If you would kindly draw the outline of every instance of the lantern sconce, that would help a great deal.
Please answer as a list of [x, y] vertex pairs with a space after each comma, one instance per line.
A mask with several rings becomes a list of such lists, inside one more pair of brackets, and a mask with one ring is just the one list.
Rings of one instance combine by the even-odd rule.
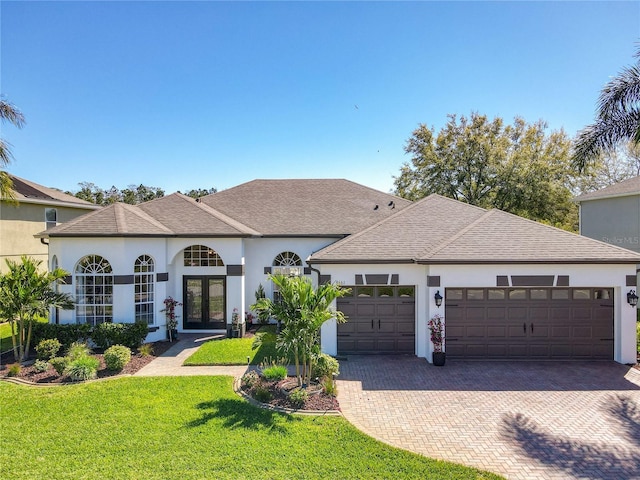
[[434, 297], [435, 303], [438, 308], [442, 305], [442, 302], [443, 298], [441, 294], [440, 296], [439, 290], [435, 293]]
[[627, 300], [628, 304], [632, 307], [636, 307], [638, 303], [638, 298], [639, 298], [634, 290], [630, 290], [627, 294]]

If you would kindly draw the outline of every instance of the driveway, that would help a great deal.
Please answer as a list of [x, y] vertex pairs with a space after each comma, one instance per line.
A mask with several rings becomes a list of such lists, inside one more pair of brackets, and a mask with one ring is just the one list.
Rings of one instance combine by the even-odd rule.
[[350, 356], [341, 363], [338, 383], [340, 404], [346, 418], [361, 430], [389, 444], [431, 457], [463, 464], [498, 473], [510, 479], [640, 479], [640, 371], [613, 362], [595, 363], [552, 362], [547, 363], [472, 362], [450, 361], [443, 367], [435, 367], [414, 356]]

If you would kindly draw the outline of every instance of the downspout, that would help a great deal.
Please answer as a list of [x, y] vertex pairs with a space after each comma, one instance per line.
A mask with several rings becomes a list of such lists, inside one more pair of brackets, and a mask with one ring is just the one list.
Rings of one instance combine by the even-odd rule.
[[41, 237], [40, 240], [43, 245], [45, 245], [49, 246], [49, 243], [45, 241], [45, 238], [43, 237]]
[[313, 267], [312, 268], [312, 264], [307, 258], [306, 262], [309, 266], [309, 269], [317, 274], [318, 278], [318, 280], [317, 284], [320, 285], [320, 280], [321, 274], [320, 270]]

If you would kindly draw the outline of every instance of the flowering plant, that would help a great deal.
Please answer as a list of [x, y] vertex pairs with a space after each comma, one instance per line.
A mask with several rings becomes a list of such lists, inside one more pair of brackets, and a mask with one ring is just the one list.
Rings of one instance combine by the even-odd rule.
[[431, 334], [431, 342], [433, 343], [435, 352], [442, 352], [443, 335], [444, 327], [443, 318], [440, 314], [436, 314], [429, 320], [428, 324]]
[[245, 323], [246, 321], [247, 325], [251, 325], [252, 324], [255, 317], [251, 312], [245, 312]]
[[165, 308], [160, 312], [165, 312], [166, 320], [166, 326], [168, 330], [172, 330], [176, 329], [178, 324], [177, 319], [178, 317], [175, 312], [175, 306], [182, 306], [182, 303], [175, 300], [171, 297], [167, 297], [164, 301]]

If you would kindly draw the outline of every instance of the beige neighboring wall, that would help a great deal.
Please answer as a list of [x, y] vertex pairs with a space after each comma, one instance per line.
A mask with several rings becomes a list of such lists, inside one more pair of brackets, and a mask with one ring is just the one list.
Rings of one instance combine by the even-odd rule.
[[23, 254], [42, 261], [41, 268], [45, 271], [48, 267], [48, 245], [41, 242], [39, 238], [33, 236], [47, 229], [46, 214], [47, 209], [55, 209], [56, 213], [55, 220], [56, 224], [64, 223], [101, 207], [74, 197], [59, 190], [43, 186], [27, 180], [8, 174], [13, 182], [15, 202], [0, 200], [0, 273], [7, 271], [6, 260], [18, 261]]

